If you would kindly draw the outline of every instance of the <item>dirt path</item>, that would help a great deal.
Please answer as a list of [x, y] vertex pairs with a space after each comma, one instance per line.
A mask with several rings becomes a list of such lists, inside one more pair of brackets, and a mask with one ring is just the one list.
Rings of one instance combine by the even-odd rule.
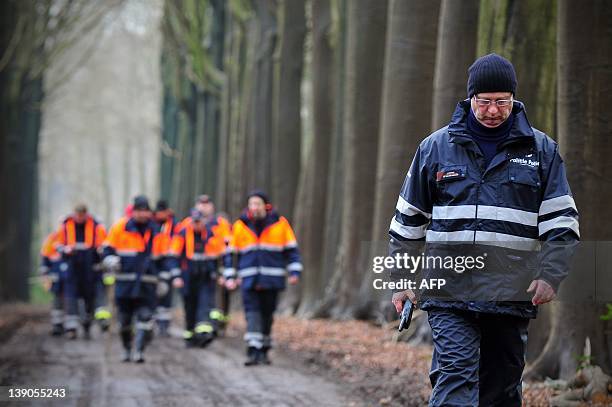
[[[315, 376], [300, 366], [298, 361], [279, 351], [272, 353], [274, 365], [246, 368], [242, 365], [244, 357], [242, 341], [236, 337], [227, 337], [216, 341], [206, 349], [185, 349], [179, 337], [157, 338], [147, 350], [147, 362], [143, 365], [121, 363], [118, 359], [120, 346], [117, 336], [113, 336], [110, 346], [105, 336], [96, 331], [92, 340], [69, 341], [49, 336], [47, 321], [37, 318], [24, 323], [0, 346], [0, 385], [64, 386], [68, 388], [70, 399], [53, 402], [33, 401], [30, 405], [85, 406], [274, 406], [332, 406], [361, 405], [344, 387], [328, 377]], [[22, 406], [27, 402], [13, 403]], [[178, 330], [172, 333], [178, 337]]]

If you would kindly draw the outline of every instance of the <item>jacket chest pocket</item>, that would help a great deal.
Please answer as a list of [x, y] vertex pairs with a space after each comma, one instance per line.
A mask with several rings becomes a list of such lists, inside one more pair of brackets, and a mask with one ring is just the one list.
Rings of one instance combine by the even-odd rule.
[[538, 169], [522, 165], [508, 165], [507, 174], [503, 177], [498, 197], [500, 206], [511, 207], [533, 212], [538, 212], [542, 187]]
[[467, 165], [444, 165], [439, 167], [439, 169], [436, 174], [436, 183], [438, 195], [438, 204], [447, 205], [459, 202], [464, 202], [469, 194], [469, 181], [467, 171]]

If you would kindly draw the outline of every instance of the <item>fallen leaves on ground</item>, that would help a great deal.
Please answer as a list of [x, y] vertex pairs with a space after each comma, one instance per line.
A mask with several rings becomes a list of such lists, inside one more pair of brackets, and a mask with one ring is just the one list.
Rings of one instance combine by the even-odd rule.
[[[426, 406], [431, 390], [428, 373], [431, 360], [432, 348], [428, 346], [412, 346], [406, 343], [393, 341], [395, 330], [388, 327], [380, 327], [364, 321], [337, 321], [322, 319], [305, 320], [294, 317], [279, 316], [274, 319], [273, 337], [275, 345], [287, 352], [293, 354], [315, 373], [326, 374], [329, 370], [370, 402], [387, 406]], [[523, 406], [549, 407], [549, 400], [556, 392], [544, 383], [525, 383]], [[244, 332], [245, 324], [243, 314], [237, 313], [232, 317], [228, 333], [233, 336]]]

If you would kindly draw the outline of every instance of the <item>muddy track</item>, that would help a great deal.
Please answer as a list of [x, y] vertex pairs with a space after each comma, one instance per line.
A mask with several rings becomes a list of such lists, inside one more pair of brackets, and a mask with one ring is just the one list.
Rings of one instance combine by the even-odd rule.
[[311, 373], [299, 363], [299, 359], [277, 350], [272, 352], [273, 366], [243, 367], [244, 353], [242, 341], [236, 337], [221, 338], [205, 349], [185, 349], [176, 329], [171, 338], [156, 338], [146, 352], [147, 362], [143, 365], [119, 362], [120, 344], [116, 334], [109, 340], [106, 335], [95, 331], [92, 340], [69, 341], [49, 336], [47, 322], [38, 318], [22, 324], [0, 347], [0, 385], [63, 386], [68, 388], [69, 398], [64, 400], [20, 402], [13, 405], [86, 406], [340, 406], [363, 404], [346, 387], [335, 380]]

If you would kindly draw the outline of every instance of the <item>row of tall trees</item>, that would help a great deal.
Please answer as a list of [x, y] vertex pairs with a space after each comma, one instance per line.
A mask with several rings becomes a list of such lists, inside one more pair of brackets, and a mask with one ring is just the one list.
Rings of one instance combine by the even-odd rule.
[[[581, 215], [582, 235], [584, 239], [608, 239], [611, 219], [604, 207], [609, 188], [605, 188], [612, 118], [606, 102], [609, 98], [612, 7], [607, 1], [533, 0], [520, 1], [386, 0], [234, 0], [228, 2], [184, 0], [167, 2], [165, 24], [166, 45], [163, 58], [165, 94], [162, 190], [180, 210], [186, 210], [197, 193], [213, 193], [219, 207], [235, 217], [244, 205], [244, 196], [250, 188], [267, 189], [280, 210], [294, 222], [306, 266], [301, 290], [288, 292], [284, 309], [303, 316], [384, 318], [388, 295], [371, 289], [372, 275], [368, 263], [374, 249], [366, 242], [384, 242], [400, 187], [418, 143], [433, 130], [446, 124], [457, 102], [465, 97], [467, 69], [476, 56], [495, 51], [514, 61], [519, 83], [516, 97], [526, 104], [531, 123], [557, 139], [566, 158], [570, 180]], [[575, 367], [586, 338], [591, 338], [598, 363], [608, 370], [612, 367], [612, 337], [600, 319], [601, 303], [572, 308], [563, 302], [546, 308], [532, 330], [538, 350], [531, 350], [532, 375], [568, 376]], [[570, 345], [560, 352], [562, 332], [569, 333]]]
[[[42, 118], [41, 107], [45, 97], [44, 75], [50, 64], [78, 41], [84, 33], [89, 32], [110, 9], [120, 4], [121, 0], [103, 3], [92, 3], [80, 0], [71, 0], [60, 2], [49, 0], [29, 1], [7, 0], [0, 2], [0, 213], [4, 214], [2, 218], [3, 232], [0, 236], [0, 302], [20, 300], [27, 300], [29, 292], [28, 279], [33, 268], [32, 231], [37, 212], [38, 145]], [[74, 67], [68, 67], [66, 75], [72, 73]]]

